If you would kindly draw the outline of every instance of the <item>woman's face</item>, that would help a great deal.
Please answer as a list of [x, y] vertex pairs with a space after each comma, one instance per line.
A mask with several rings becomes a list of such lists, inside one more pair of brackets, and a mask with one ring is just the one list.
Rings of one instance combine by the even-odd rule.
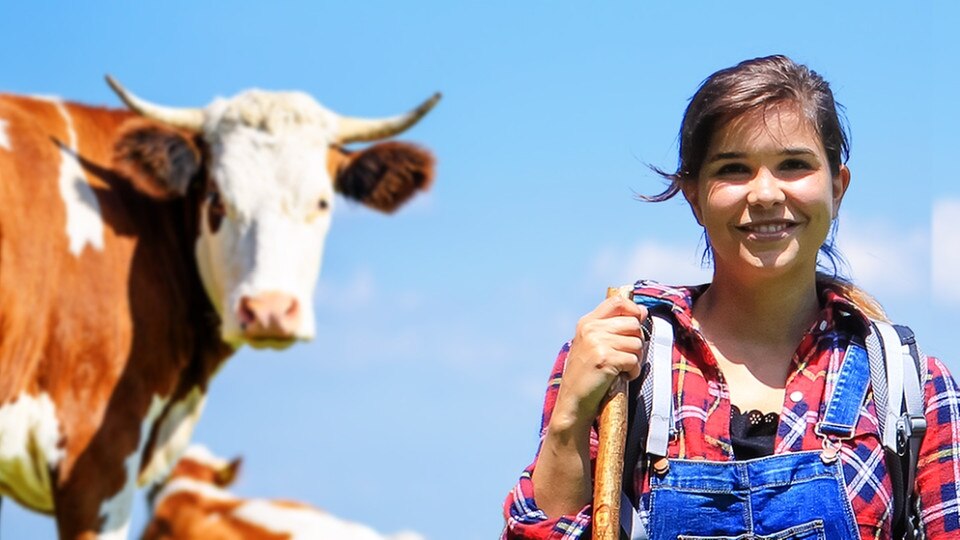
[[704, 226], [713, 249], [717, 277], [729, 276], [738, 281], [816, 272], [817, 252], [825, 240], [849, 182], [849, 172], [844, 165], [836, 177], [831, 174], [824, 147], [814, 128], [791, 103], [743, 114], [727, 123], [712, 135], [698, 181], [686, 182], [684, 193], [699, 223]]

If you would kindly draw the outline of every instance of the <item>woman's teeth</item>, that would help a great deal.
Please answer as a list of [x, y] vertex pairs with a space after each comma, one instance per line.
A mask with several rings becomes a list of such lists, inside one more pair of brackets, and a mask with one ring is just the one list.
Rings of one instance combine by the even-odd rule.
[[746, 227], [747, 231], [755, 232], [763, 234], [767, 234], [781, 232], [788, 228], [789, 224], [785, 223], [780, 223], [776, 224], [767, 224], [751, 225]]

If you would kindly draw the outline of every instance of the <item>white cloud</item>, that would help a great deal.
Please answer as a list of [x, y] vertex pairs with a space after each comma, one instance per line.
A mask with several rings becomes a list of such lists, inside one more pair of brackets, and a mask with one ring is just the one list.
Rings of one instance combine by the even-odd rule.
[[593, 275], [604, 282], [614, 285], [620, 285], [632, 283], [638, 279], [651, 279], [668, 284], [683, 285], [706, 283], [711, 280], [712, 272], [709, 268], [701, 268], [701, 249], [692, 242], [672, 244], [651, 240], [645, 240], [628, 249], [605, 248], [596, 255], [591, 266]]
[[[865, 220], [846, 214], [841, 222], [836, 245], [850, 264], [850, 272], [854, 282], [879, 298], [900, 297], [927, 291], [930, 233], [924, 227], [906, 228], [881, 219]], [[711, 268], [702, 268], [700, 263], [703, 246], [690, 241], [673, 243], [646, 239], [628, 249], [607, 247], [598, 252], [591, 264], [591, 278], [612, 284], [627, 284], [639, 279], [652, 279], [669, 284], [696, 284], [710, 281], [712, 274]], [[940, 265], [960, 272], [960, 262], [956, 260], [958, 250], [940, 250], [943, 261]], [[960, 246], [960, 226], [941, 233], [944, 239], [937, 241], [938, 245], [952, 244]], [[945, 205], [942, 214], [954, 216], [952, 221], [960, 225], [960, 207]], [[960, 283], [950, 283], [956, 292]]]
[[907, 228], [882, 219], [860, 220], [847, 214], [841, 220], [837, 246], [850, 264], [851, 276], [856, 284], [878, 298], [900, 297], [925, 291], [928, 259], [928, 232], [922, 228]]
[[373, 273], [369, 268], [360, 268], [351, 275], [346, 282], [337, 283], [325, 278], [321, 277], [317, 289], [315, 297], [317, 306], [324, 306], [333, 311], [353, 311], [367, 307], [373, 303], [376, 293], [376, 285]]
[[932, 215], [931, 234], [931, 273], [935, 299], [945, 302], [960, 302], [960, 238], [960, 199], [942, 199], [934, 204]]

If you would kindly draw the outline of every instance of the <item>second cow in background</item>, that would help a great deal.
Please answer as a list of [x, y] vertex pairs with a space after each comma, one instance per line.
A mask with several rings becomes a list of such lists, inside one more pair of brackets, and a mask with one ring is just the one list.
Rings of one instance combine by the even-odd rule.
[[240, 463], [239, 459], [228, 461], [214, 456], [204, 446], [192, 445], [175, 467], [168, 480], [151, 493], [150, 501], [154, 511], [141, 540], [389, 540], [423, 540], [419, 534], [406, 532], [385, 536], [364, 525], [343, 520], [305, 504], [289, 501], [241, 498], [226, 490], [236, 478]]

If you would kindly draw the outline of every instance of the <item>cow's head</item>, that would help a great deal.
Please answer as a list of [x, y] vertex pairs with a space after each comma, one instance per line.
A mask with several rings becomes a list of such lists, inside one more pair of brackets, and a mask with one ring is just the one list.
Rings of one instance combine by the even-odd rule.
[[379, 120], [351, 118], [335, 114], [304, 93], [249, 90], [230, 99], [218, 99], [203, 109], [173, 109], [139, 99], [108, 77], [108, 81], [127, 106], [152, 121], [133, 121], [126, 127], [115, 148], [115, 166], [143, 191], [160, 198], [183, 196], [191, 189], [203, 189], [204, 198], [199, 210], [199, 231], [195, 249], [200, 274], [209, 297], [222, 318], [222, 339], [235, 345], [283, 347], [299, 339], [312, 339], [315, 329], [312, 299], [335, 199], [335, 192], [382, 212], [392, 212], [419, 190], [428, 188], [433, 178], [433, 158], [427, 151], [407, 143], [383, 142], [356, 152], [345, 151], [343, 144], [384, 139], [408, 129], [427, 113], [439, 99], [439, 94], [405, 115]]

